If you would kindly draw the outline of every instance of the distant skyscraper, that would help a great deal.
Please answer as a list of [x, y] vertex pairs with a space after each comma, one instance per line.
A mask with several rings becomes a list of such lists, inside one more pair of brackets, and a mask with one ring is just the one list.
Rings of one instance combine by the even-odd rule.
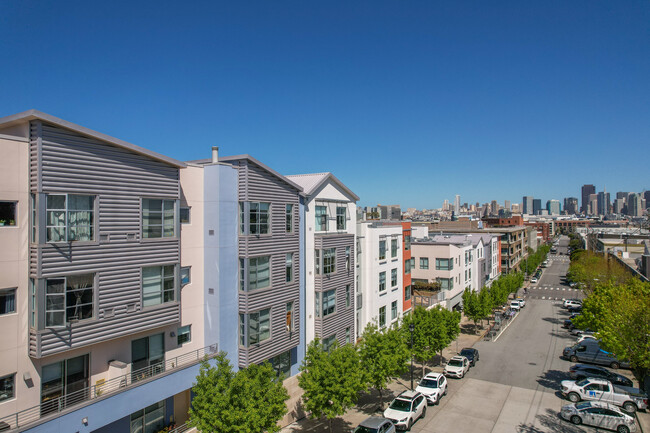
[[642, 199], [641, 195], [637, 193], [629, 193], [627, 200], [627, 205], [628, 215], [638, 217], [643, 216]]
[[533, 202], [534, 198], [531, 196], [524, 196], [523, 199], [523, 209], [522, 213], [530, 215], [534, 214], [533, 209]]
[[511, 205], [509, 200], [505, 200], [504, 205], [505, 210], [507, 211], [511, 211]]
[[649, 207], [650, 207], [650, 191], [644, 191], [643, 193], [643, 197], [646, 202], [646, 208]]
[[498, 212], [499, 208], [498, 203], [496, 200], [492, 200], [490, 206], [490, 214], [493, 215], [498, 215]]
[[617, 192], [616, 195], [616, 199], [627, 199], [627, 197], [629, 194], [629, 192]]
[[548, 200], [546, 206], [549, 215], [559, 215], [561, 210], [560, 208], [560, 204], [559, 200]]
[[564, 212], [570, 215], [574, 215], [578, 213], [578, 199], [574, 197], [568, 197], [564, 199]]
[[454, 213], [457, 215], [461, 214], [460, 213], [460, 195], [456, 195], [455, 198], [454, 209]]
[[512, 204], [512, 213], [517, 213], [517, 214], [521, 213], [521, 207], [519, 203], [516, 203]]
[[442, 210], [445, 211], [449, 210], [449, 202], [446, 198], [443, 203]]
[[541, 199], [533, 199], [533, 205], [532, 207], [533, 213], [531, 214], [535, 215], [539, 215], [539, 214], [542, 209], [541, 203]]
[[609, 212], [610, 204], [610, 194], [605, 191], [603, 192], [599, 192], [597, 196], [597, 211], [598, 215], [608, 215], [610, 211]]
[[582, 186], [582, 196], [581, 194], [582, 199], [582, 203], [581, 212], [587, 213], [588, 212], [588, 208], [590, 201], [589, 202], [589, 197], [591, 194], [595, 194], [596, 190], [595, 191], [595, 186], [590, 184], [586, 184]]
[[598, 199], [598, 195], [594, 193], [592, 193], [591, 195], [590, 193], [588, 200], [587, 213], [590, 215], [597, 215], [598, 207], [597, 209]]
[[626, 199], [624, 198], [616, 198], [614, 201], [614, 206], [613, 204], [615, 214], [623, 214], [626, 210]]

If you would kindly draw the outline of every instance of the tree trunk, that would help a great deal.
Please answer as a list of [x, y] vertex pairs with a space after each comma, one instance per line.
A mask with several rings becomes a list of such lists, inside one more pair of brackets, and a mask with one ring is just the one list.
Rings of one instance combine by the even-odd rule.
[[329, 428], [329, 430], [330, 432], [334, 431], [332, 429], [332, 418], [328, 418]]
[[379, 394], [379, 406], [381, 411], [383, 411], [383, 400], [382, 389], [380, 386], [378, 389], [377, 387]]

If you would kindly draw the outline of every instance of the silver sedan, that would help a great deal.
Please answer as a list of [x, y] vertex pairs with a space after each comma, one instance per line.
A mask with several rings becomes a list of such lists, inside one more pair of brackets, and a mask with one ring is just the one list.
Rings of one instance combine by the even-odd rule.
[[563, 406], [560, 413], [561, 417], [577, 425], [582, 423], [598, 427], [616, 431], [618, 433], [623, 433], [636, 432], [636, 426], [634, 418], [613, 405], [595, 401], [579, 403]]

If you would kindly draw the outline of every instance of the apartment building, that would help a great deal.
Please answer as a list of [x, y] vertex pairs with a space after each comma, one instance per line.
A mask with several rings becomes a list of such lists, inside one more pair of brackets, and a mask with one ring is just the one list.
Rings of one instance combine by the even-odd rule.
[[[403, 307], [404, 289], [403, 274], [409, 273], [414, 259], [405, 262], [403, 256], [403, 250], [410, 247], [408, 239], [403, 244], [403, 229], [402, 225], [388, 224], [376, 221], [360, 221], [357, 225], [357, 272], [359, 276], [358, 282], [360, 289], [362, 301], [357, 307], [357, 316], [356, 325], [358, 338], [369, 323], [375, 323], [378, 327], [383, 328], [397, 322], [403, 314]], [[408, 269], [402, 268], [405, 263]]]
[[[32, 109], [0, 120], [0, 147], [2, 151], [0, 178], [0, 202], [10, 203], [15, 215], [12, 225], [0, 227], [0, 293], [13, 300], [0, 318], [2, 351], [0, 355], [0, 426], [34, 432], [68, 431], [83, 432], [106, 432], [161, 428], [171, 422], [183, 422], [187, 415], [190, 391], [201, 358], [216, 352], [218, 342], [201, 333], [204, 318], [211, 313], [199, 295], [191, 309], [184, 308], [190, 283], [188, 271], [181, 266], [180, 219], [181, 191], [179, 173], [184, 163]], [[202, 308], [205, 314], [194, 314]]]
[[305, 311], [306, 345], [318, 337], [326, 348], [336, 341], [340, 345], [353, 342], [355, 334], [355, 270], [356, 202], [360, 198], [331, 173], [323, 173], [291, 175], [286, 178], [303, 188], [305, 196], [304, 239], [304, 252], [300, 255], [305, 257]]

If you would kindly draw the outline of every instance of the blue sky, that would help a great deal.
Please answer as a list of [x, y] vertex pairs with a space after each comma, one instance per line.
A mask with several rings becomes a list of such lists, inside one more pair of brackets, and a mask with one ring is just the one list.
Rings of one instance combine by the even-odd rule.
[[209, 157], [211, 145], [219, 145], [223, 155], [249, 153], [284, 174], [331, 171], [361, 197], [360, 205], [399, 203], [404, 207], [433, 208], [460, 193], [462, 202], [521, 201], [522, 195], [559, 199], [580, 194], [580, 185], [591, 182], [612, 192], [650, 189], [648, 170], [650, 142], [650, 3], [646, 1], [353, 1], [204, 2], [134, 1], [123, 2], [7, 0], [0, 2], [0, 51], [4, 60], [1, 70], [0, 116], [34, 108], [181, 160]]

